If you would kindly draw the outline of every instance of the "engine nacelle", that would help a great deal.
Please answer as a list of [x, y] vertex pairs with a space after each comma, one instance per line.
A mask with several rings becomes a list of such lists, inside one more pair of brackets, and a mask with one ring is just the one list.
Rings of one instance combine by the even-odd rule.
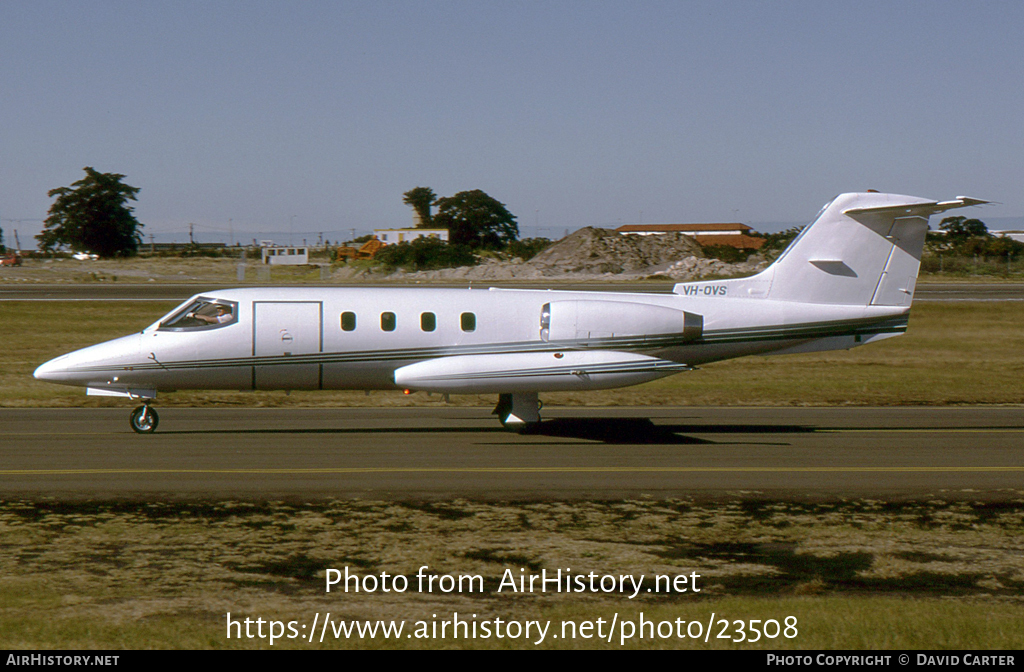
[[690, 369], [688, 365], [633, 353], [598, 350], [557, 352], [535, 352], [442, 357], [409, 365], [396, 370], [394, 376], [395, 384], [406, 389], [444, 393], [498, 393], [595, 390], [638, 384]]
[[540, 334], [543, 341], [575, 341], [623, 337], [659, 337], [672, 334], [680, 334], [686, 342], [701, 339], [703, 328], [703, 316], [662, 306], [610, 301], [572, 300], [551, 302], [543, 305], [540, 326]]

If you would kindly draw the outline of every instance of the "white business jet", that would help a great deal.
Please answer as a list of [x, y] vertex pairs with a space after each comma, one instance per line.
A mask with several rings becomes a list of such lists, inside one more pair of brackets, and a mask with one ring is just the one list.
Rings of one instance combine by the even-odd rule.
[[132, 429], [143, 434], [156, 430], [159, 417], [150, 404], [159, 391], [186, 389], [276, 390], [400, 389], [448, 394], [499, 394], [496, 412], [504, 426], [520, 430], [540, 422], [539, 392], [605, 389], [643, 383], [712, 362], [736, 357], [846, 349], [901, 334], [906, 328], [930, 214], [987, 202], [965, 197], [943, 202], [907, 196], [869, 192], [842, 194], [830, 202], [769, 268], [749, 278], [681, 283], [669, 294], [539, 290], [395, 288], [255, 288], [214, 291], [197, 295], [143, 331], [69, 353], [40, 365], [33, 375], [39, 380], [86, 387], [89, 395], [125, 397], [143, 402], [129, 416]]

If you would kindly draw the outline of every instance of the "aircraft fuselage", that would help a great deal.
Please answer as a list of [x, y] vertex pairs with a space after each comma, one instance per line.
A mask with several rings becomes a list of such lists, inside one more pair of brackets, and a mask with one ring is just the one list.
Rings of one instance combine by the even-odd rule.
[[[905, 329], [906, 308], [813, 305], [729, 296], [737, 281], [689, 284], [691, 294], [404, 288], [258, 288], [215, 291], [195, 296], [183, 306], [200, 299], [231, 305], [235, 315], [230, 324], [176, 328], [166, 326], [174, 312], [139, 333], [79, 350], [44, 364], [35, 374], [39, 379], [109, 391], [136, 390], [142, 393], [179, 389], [290, 390], [327, 389], [432, 389], [438, 391], [508, 391], [508, 381], [469, 390], [403, 383], [395, 378], [396, 371], [427, 360], [473, 357], [479, 363], [518, 364], [534, 369], [563, 364], [558, 360], [575, 354], [578, 366], [535, 389], [593, 389], [639, 383], [713, 361], [746, 355], [766, 354], [826, 338], [845, 339], [849, 348], [880, 334], [895, 334]], [[597, 352], [630, 353], [685, 366], [635, 372], [586, 375]]]

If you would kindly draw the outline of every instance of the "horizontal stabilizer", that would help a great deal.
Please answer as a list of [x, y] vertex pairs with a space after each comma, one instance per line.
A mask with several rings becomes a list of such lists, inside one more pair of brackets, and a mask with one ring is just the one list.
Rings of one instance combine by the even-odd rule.
[[915, 216], [926, 217], [952, 209], [987, 204], [989, 201], [963, 196], [959, 196], [953, 200], [940, 202], [936, 201], [901, 205], [887, 205], [851, 208], [843, 210], [844, 214], [851, 215], [867, 213], [889, 214], [895, 216]]

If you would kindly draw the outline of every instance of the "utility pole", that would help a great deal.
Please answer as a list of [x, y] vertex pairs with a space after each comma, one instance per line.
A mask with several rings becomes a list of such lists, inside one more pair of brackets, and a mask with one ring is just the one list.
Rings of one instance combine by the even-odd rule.
[[[40, 219], [25, 218], [21, 219], [12, 219], [0, 218], [0, 222], [5, 221], [11, 222], [16, 224], [23, 222], [43, 222], [46, 220]], [[17, 250], [20, 254], [20, 242], [18, 238], [17, 230], [14, 230], [15, 244]]]

